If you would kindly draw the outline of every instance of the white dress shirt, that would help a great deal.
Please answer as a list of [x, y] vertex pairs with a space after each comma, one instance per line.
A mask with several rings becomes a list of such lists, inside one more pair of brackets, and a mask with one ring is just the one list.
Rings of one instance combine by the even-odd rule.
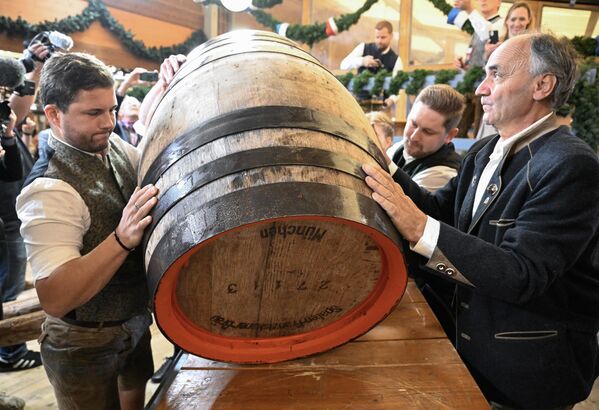
[[[411, 177], [413, 181], [417, 183], [421, 187], [433, 193], [442, 187], [446, 185], [449, 180], [457, 175], [457, 170], [444, 165], [438, 165], [422, 170]], [[398, 149], [403, 146], [403, 140], [402, 140], [389, 147], [386, 152], [389, 158], [391, 159]], [[411, 156], [404, 150], [402, 154], [407, 164], [417, 159]], [[393, 162], [389, 165], [390, 175], [393, 176], [398, 168], [398, 166]]]
[[[346, 56], [341, 62], [340, 67], [343, 70], [357, 69], [362, 66], [362, 59], [365, 47], [365, 43], [361, 43], [353, 49], [351, 53]], [[392, 71], [392, 75], [395, 75], [398, 71], [403, 70], [403, 65], [401, 59], [398, 54], [398, 57]], [[389, 47], [381, 54], [385, 54], [389, 52], [391, 47]]]
[[476, 10], [473, 10], [469, 15], [466, 11], [462, 10], [457, 15], [453, 23], [456, 26], [461, 29], [465, 22], [469, 20], [476, 34], [477, 34], [481, 41], [487, 41], [490, 37], [490, 31], [497, 30], [501, 39], [505, 33], [504, 19], [502, 17], [494, 22], [491, 22], [486, 19]]
[[[472, 215], [474, 215], [480, 203], [480, 201], [491, 178], [501, 161], [507, 154], [510, 150], [512, 146], [524, 137], [529, 135], [531, 131], [541, 126], [554, 114], [550, 113], [508, 139], [504, 140], [500, 138], [497, 142], [493, 151], [489, 157], [489, 161], [485, 167], [478, 182], [477, 188], [473, 205]], [[410, 244], [410, 249], [417, 253], [430, 259], [437, 244], [440, 231], [440, 222], [433, 218], [427, 215], [427, 222], [421, 239], [414, 245]]]
[[[18, 216], [21, 221], [21, 233], [27, 249], [28, 260], [31, 265], [34, 282], [47, 277], [57, 268], [69, 261], [81, 256], [80, 251], [83, 245], [83, 237], [90, 227], [90, 213], [84, 201], [77, 191], [69, 184], [61, 180], [43, 177], [39, 177], [22, 190], [16, 201], [16, 207]], [[136, 170], [140, 155], [137, 149], [124, 141], [116, 134], [112, 134], [110, 139], [126, 152], [128, 158]], [[51, 147], [62, 144], [78, 149], [51, 135], [48, 142]], [[79, 150], [90, 156], [90, 160], [102, 160], [100, 155]]]

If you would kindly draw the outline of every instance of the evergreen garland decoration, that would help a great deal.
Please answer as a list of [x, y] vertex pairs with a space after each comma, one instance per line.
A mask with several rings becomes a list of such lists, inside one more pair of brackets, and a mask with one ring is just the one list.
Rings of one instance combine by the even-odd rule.
[[473, 66], [466, 71], [462, 80], [455, 88], [459, 93], [465, 94], [474, 92], [474, 85], [484, 77], [485, 73], [484, 68], [477, 66]]
[[389, 92], [390, 95], [396, 95], [400, 92], [398, 91], [403, 88], [404, 84], [408, 81], [410, 77], [409, 73], [400, 70], [396, 74], [390, 81]]
[[95, 21], [99, 20], [102, 25], [118, 38], [123, 45], [135, 56], [158, 62], [172, 54], [186, 54], [193, 48], [207, 40], [206, 36], [202, 30], [198, 30], [192, 33], [190, 37], [182, 43], [167, 47], [146, 47], [142, 41], [136, 40], [131, 32], [127, 30], [111, 16], [105, 5], [99, 0], [89, 0], [89, 5], [79, 15], [69, 16], [61, 20], [47, 21], [37, 24], [30, 24], [19, 17], [15, 20], [4, 16], [0, 16], [0, 31], [10, 36], [19, 35], [29, 39], [43, 31], [57, 31], [67, 34], [84, 31]]
[[444, 70], [441, 70], [436, 72], [435, 77], [435, 84], [447, 84], [460, 72], [456, 69], [448, 69]]
[[362, 71], [358, 76], [354, 77], [353, 81], [352, 90], [356, 93], [357, 93], [364, 88], [363, 87], [367, 85], [369, 81], [370, 78], [374, 77], [374, 75], [371, 71], [367, 70]]
[[153, 86], [147, 85], [137, 85], [127, 90], [126, 95], [134, 97], [139, 101], [142, 102], [145, 97], [152, 87]]
[[[290, 24], [286, 32], [286, 37], [296, 41], [302, 42], [306, 44], [310, 47], [314, 44], [328, 37], [326, 30], [326, 23], [315, 23], [310, 25]], [[364, 4], [354, 13], [348, 13], [334, 18], [339, 33], [347, 30], [359, 20], [363, 13], [370, 9], [378, 0], [366, 0]], [[267, 27], [276, 32], [278, 25], [282, 23], [271, 15], [259, 9], [250, 9], [249, 13], [255, 17], [257, 22]]]
[[586, 57], [594, 56], [596, 48], [599, 46], [598, 41], [594, 38], [590, 37], [576, 36], [570, 40], [571, 44], [580, 55]]
[[425, 83], [427, 75], [429, 75], [430, 71], [421, 69], [418, 69], [413, 71], [410, 75], [410, 81], [405, 89], [407, 95], [417, 95], [423, 87]]
[[342, 83], [344, 87], [348, 88], [348, 86], [351, 80], [354, 76], [353, 72], [351, 71], [348, 72], [342, 75], [337, 76], [337, 79]]
[[568, 100], [568, 104], [574, 108], [572, 127], [578, 137], [585, 141], [596, 151], [599, 147], [599, 63], [592, 58], [588, 58], [581, 66], [582, 75]]
[[385, 80], [390, 74], [386, 69], [381, 69], [375, 74], [374, 79], [374, 84], [371, 90], [371, 94], [374, 96], [379, 96], [383, 95], [383, 91], [384, 93], [383, 87]]
[[[433, 6], [439, 10], [445, 15], [447, 16], [452, 9], [453, 7], [448, 4], [445, 0], [429, 0], [432, 4]], [[469, 20], [467, 20], [462, 27], [461, 30], [466, 32], [469, 34], [473, 34], [474, 30]]]

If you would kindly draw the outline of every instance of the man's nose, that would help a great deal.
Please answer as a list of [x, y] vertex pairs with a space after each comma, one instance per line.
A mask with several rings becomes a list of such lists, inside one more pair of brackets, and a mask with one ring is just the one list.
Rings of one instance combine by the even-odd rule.
[[420, 132], [419, 128], [415, 128], [411, 133], [410, 135], [409, 133], [409, 138], [411, 141], [415, 141], [419, 140], [420, 136]]
[[114, 128], [115, 124], [115, 118], [114, 114], [111, 113], [113, 112], [109, 112], [101, 116], [101, 124], [102, 128], [109, 129], [110, 129]]
[[487, 75], [484, 80], [478, 86], [475, 91], [475, 95], [480, 96], [485, 95], [489, 95], [490, 93], [489, 85], [488, 84], [489, 78]]

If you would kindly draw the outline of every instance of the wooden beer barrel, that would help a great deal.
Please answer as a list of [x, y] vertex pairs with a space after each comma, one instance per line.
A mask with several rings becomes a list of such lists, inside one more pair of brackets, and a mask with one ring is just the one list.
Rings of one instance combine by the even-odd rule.
[[160, 190], [159, 200], [144, 238], [144, 257], [157, 323], [168, 339], [187, 351], [206, 358], [243, 363], [277, 362], [326, 351], [367, 332], [393, 309], [405, 290], [407, 276], [398, 234], [384, 210], [373, 201], [360, 166], [365, 163], [386, 164], [372, 128], [354, 98], [317, 60], [287, 39], [272, 33], [256, 31], [231, 32], [209, 41], [192, 51], [157, 107], [148, 129], [140, 167], [140, 184], [154, 183]]

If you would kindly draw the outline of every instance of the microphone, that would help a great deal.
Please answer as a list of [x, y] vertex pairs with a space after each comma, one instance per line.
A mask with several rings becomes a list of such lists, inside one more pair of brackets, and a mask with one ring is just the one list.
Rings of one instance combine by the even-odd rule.
[[0, 58], [0, 87], [15, 88], [23, 83], [25, 79], [25, 68], [22, 63], [17, 60], [10, 58]]

